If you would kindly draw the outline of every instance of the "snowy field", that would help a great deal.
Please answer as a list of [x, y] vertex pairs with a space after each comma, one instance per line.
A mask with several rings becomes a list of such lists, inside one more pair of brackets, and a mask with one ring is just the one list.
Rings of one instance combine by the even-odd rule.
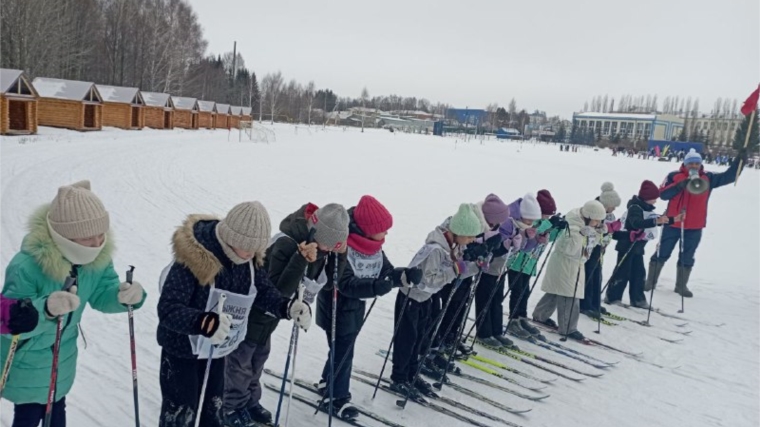
[[[160, 349], [155, 340], [158, 273], [170, 260], [170, 235], [188, 213], [224, 213], [239, 201], [259, 200], [267, 207], [275, 230], [281, 219], [307, 201], [321, 205], [335, 201], [351, 207], [364, 194], [372, 194], [387, 206], [395, 218], [385, 248], [392, 263], [406, 266], [429, 232], [464, 201], [476, 202], [493, 191], [508, 203], [526, 193], [548, 188], [563, 213], [597, 196], [604, 181], [613, 181], [625, 204], [644, 178], [659, 184], [677, 164], [610, 156], [608, 151], [561, 152], [554, 146], [490, 140], [463, 143], [461, 139], [391, 133], [385, 131], [330, 128], [276, 125], [269, 143], [238, 142], [238, 131], [117, 131], [78, 133], [42, 127], [37, 137], [3, 139], [0, 147], [2, 176], [1, 259], [5, 266], [21, 245], [27, 218], [35, 207], [52, 200], [58, 186], [88, 178], [110, 212], [117, 247], [114, 262], [121, 275], [130, 264], [136, 266], [135, 277], [150, 292], [146, 305], [135, 314], [142, 425], [156, 426], [161, 398], [158, 379]], [[561, 378], [544, 390], [552, 396], [541, 402], [529, 401], [460, 379], [454, 380], [511, 407], [533, 409], [523, 416], [512, 415], [447, 388], [442, 393], [521, 426], [582, 427], [701, 426], [751, 427], [760, 425], [760, 359], [759, 299], [760, 173], [748, 169], [737, 187], [722, 187], [712, 195], [708, 220], [690, 285], [696, 296], [686, 302], [687, 326], [678, 329], [676, 320], [653, 313], [651, 329], [629, 322], [602, 328], [601, 336], [593, 333], [597, 325], [583, 315], [578, 329], [591, 338], [644, 354], [641, 362], [603, 349], [568, 342], [567, 346], [619, 365], [603, 371], [604, 376], [576, 383]], [[67, 401], [69, 426], [133, 426], [127, 315], [103, 315], [89, 309], [82, 320], [88, 347], [80, 340], [78, 376]], [[383, 359], [374, 354], [390, 342], [392, 328], [395, 291], [379, 300], [357, 343], [355, 366], [378, 373]], [[403, 412], [393, 404], [395, 398], [381, 391], [373, 402], [370, 387], [353, 381], [354, 402], [410, 427], [467, 425], [411, 403]], [[324, 332], [315, 325], [300, 341], [296, 376], [310, 382], [317, 381], [328, 350]], [[665, 266], [653, 305], [673, 315], [680, 307], [680, 298], [674, 292], [675, 258]], [[291, 326], [283, 321], [275, 334], [268, 368], [282, 372]], [[311, 408], [294, 401], [290, 426], [325, 425], [327, 417], [320, 413], [314, 420]], [[520, 347], [587, 372], [602, 372], [558, 354], [520, 342]], [[480, 353], [545, 379], [554, 375], [483, 349]], [[12, 404], [2, 401], [0, 425], [11, 426]], [[647, 313], [616, 307], [612, 312], [643, 321]], [[277, 396], [265, 389], [263, 404], [274, 413]], [[615, 266], [615, 252], [605, 256], [605, 282]], [[528, 312], [541, 296], [538, 284]], [[465, 372], [486, 378], [481, 372], [463, 366]], [[668, 343], [660, 338], [684, 338], [680, 343]], [[485, 425], [501, 425], [495, 421], [479, 418]], [[503, 386], [512, 387], [508, 382], [488, 377]], [[693, 330], [687, 337], [674, 330]], [[658, 202], [658, 212], [665, 210], [665, 202]], [[366, 425], [381, 425], [362, 417]], [[265, 375], [265, 382], [277, 382]]]

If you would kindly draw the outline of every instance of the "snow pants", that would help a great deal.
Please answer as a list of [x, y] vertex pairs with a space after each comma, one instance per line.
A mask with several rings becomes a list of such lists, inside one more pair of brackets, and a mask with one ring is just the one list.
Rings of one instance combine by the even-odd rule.
[[[473, 278], [468, 278], [463, 280], [458, 287], [454, 287], [455, 282], [445, 285], [437, 295], [443, 307], [452, 293], [454, 293], [448, 308], [444, 314], [443, 319], [433, 343], [434, 347], [453, 345], [457, 337], [455, 336], [458, 331], [460, 326], [466, 319], [465, 307], [473, 282]], [[435, 319], [437, 313], [433, 313], [432, 318]]]
[[500, 335], [503, 329], [503, 298], [505, 286], [506, 274], [499, 277], [483, 273], [475, 295], [476, 320], [478, 320], [476, 336], [479, 338], [487, 338]]
[[[335, 380], [333, 386], [333, 395], [335, 399], [351, 398], [350, 387], [350, 383], [354, 351], [355, 341], [358, 336], [358, 332], [342, 335], [336, 335], [334, 360], [335, 366]], [[328, 357], [324, 365], [321, 379], [327, 384], [329, 391], [330, 369], [330, 354], [328, 350]], [[331, 333], [325, 330], [327, 338], [328, 348], [331, 346]], [[345, 358], [345, 362], [340, 367], [341, 361]]]
[[[681, 243], [682, 247], [682, 254], [679, 248], [678, 266], [693, 267], [695, 263], [695, 252], [701, 240], [702, 234], [702, 228], [695, 230], [684, 230], [684, 239]], [[670, 257], [674, 249], [681, 239], [681, 232], [680, 228], [669, 226], [664, 226], [662, 232], [662, 238], [658, 257], [656, 251], [650, 260], [665, 263]]]
[[533, 317], [536, 321], [543, 322], [550, 318], [557, 310], [557, 322], [560, 334], [568, 334], [577, 331], [577, 327], [579, 316], [579, 300], [576, 298], [568, 297], [547, 293], [540, 299], [533, 312]]
[[637, 302], [646, 301], [646, 297], [644, 291], [644, 285], [646, 278], [646, 271], [644, 263], [644, 255], [631, 253], [621, 262], [622, 258], [625, 256], [625, 252], [618, 252], [618, 266], [617, 270], [611, 278], [606, 294], [608, 301], [620, 301], [629, 282], [629, 300], [632, 305]]
[[580, 302], [580, 309], [584, 311], [591, 311], [600, 312], [601, 306], [602, 270], [602, 263], [597, 259], [589, 259], [585, 264], [585, 276], [586, 280], [584, 294], [584, 298]]
[[265, 363], [269, 356], [271, 347], [271, 336], [264, 345], [258, 345], [247, 340], [243, 341], [238, 348], [226, 357], [225, 366], [224, 407], [225, 411], [239, 410], [258, 405], [262, 394], [262, 389], [260, 381]]
[[[14, 405], [14, 417], [12, 423], [12, 427], [38, 427], [45, 418], [46, 404], [30, 403], [25, 404], [18, 404]], [[66, 422], [65, 397], [52, 405], [51, 427], [66, 427]]]
[[[412, 380], [419, 366], [420, 360], [420, 355], [425, 349], [426, 338], [423, 333], [428, 329], [429, 324], [431, 301], [417, 302], [399, 291], [397, 295], [394, 314], [395, 324], [398, 324], [398, 330], [394, 339], [392, 359], [393, 366], [391, 376], [391, 380], [395, 382], [407, 382]], [[400, 315], [403, 308], [403, 317]]]
[[[160, 371], [160, 385], [162, 396], [162, 402], [159, 420], [159, 427], [193, 427], [200, 398], [202, 384], [207, 364], [207, 359], [189, 359], [176, 357], [162, 349]], [[206, 427], [223, 427], [223, 405], [225, 358], [212, 360], [201, 415], [200, 425]]]
[[510, 318], [527, 318], [527, 310], [528, 300], [530, 296], [530, 275], [525, 273], [509, 270], [508, 273], [508, 280], [510, 292], [509, 306], [510, 310]]

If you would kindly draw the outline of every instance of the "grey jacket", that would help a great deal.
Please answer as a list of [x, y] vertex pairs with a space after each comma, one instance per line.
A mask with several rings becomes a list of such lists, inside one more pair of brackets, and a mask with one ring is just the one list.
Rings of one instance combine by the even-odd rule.
[[[410, 267], [419, 267], [423, 272], [423, 277], [420, 284], [410, 289], [403, 288], [399, 290], [415, 301], [420, 302], [425, 302], [433, 295], [439, 291], [446, 285], [454, 281], [457, 277], [454, 267], [454, 263], [451, 259], [449, 245], [444, 234], [448, 230], [449, 218], [428, 234], [424, 245], [417, 253], [411, 262]], [[466, 272], [462, 275], [462, 279], [474, 276], [477, 272], [479, 267], [473, 262], [466, 262]], [[461, 259], [461, 249], [456, 256]]]

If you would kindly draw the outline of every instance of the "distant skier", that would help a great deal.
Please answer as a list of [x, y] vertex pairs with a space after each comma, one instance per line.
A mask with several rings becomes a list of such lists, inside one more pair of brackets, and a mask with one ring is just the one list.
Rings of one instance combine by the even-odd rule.
[[[656, 286], [661, 270], [665, 263], [680, 240], [683, 231], [682, 250], [679, 254], [675, 291], [684, 297], [692, 297], [693, 293], [689, 290], [687, 286], [692, 269], [695, 263], [694, 255], [702, 237], [702, 230], [706, 227], [707, 213], [709, 198], [713, 190], [734, 182], [736, 178], [739, 160], [747, 159], [747, 151], [742, 149], [727, 170], [721, 173], [708, 172], [704, 171], [701, 156], [693, 150], [686, 155], [680, 170], [669, 173], [660, 188], [660, 197], [668, 202], [667, 215], [673, 217], [685, 211], [684, 223], [677, 221], [668, 227], [664, 227], [661, 245], [658, 253], [654, 254], [650, 260], [649, 271], [646, 281], [646, 290], [651, 289]], [[709, 182], [709, 188], [701, 194], [692, 194], [686, 188], [693, 174]]]
[[[83, 181], [58, 188], [58, 193], [51, 203], [36, 210], [30, 218], [30, 232], [26, 235], [19, 251], [7, 266], [2, 295], [12, 299], [30, 299], [38, 315], [38, 319], [28, 318], [33, 313], [27, 308], [27, 324], [15, 332], [23, 332], [37, 320], [37, 326], [21, 335], [21, 343], [11, 366], [3, 397], [14, 404], [13, 427], [37, 427], [45, 417], [53, 360], [53, 349], [59, 316], [63, 323], [51, 417], [51, 427], [62, 427], [66, 425], [66, 398], [75, 380], [78, 351], [77, 341], [79, 324], [87, 303], [96, 310], [106, 313], [125, 313], [129, 304], [140, 309], [147, 295], [137, 281], [130, 285], [120, 280], [112, 265], [113, 240], [110, 234], [110, 217], [102, 202], [90, 189], [90, 181]], [[0, 350], [3, 366], [7, 357], [11, 337], [3, 334]], [[62, 290], [67, 277], [76, 277], [76, 284], [67, 290]], [[12, 318], [8, 326], [14, 327]]]
[[[585, 270], [584, 266], [591, 254], [599, 243], [597, 229], [606, 216], [606, 210], [600, 202], [593, 200], [585, 203], [583, 207], [571, 210], [565, 217], [568, 224], [567, 232], [560, 233], [557, 238], [555, 247], [548, 261], [541, 288], [545, 293], [536, 306], [532, 314], [535, 321], [558, 329], [560, 333], [578, 341], [586, 338], [577, 329], [579, 313], [579, 300], [584, 297]], [[551, 317], [557, 310], [557, 323], [552, 322]]]
[[[200, 425], [206, 427], [220, 427], [224, 425], [222, 404], [225, 385], [225, 356], [235, 350], [246, 336], [247, 319], [252, 305], [268, 312], [274, 317], [292, 319], [305, 330], [311, 324], [311, 310], [307, 303], [282, 296], [272, 284], [262, 266], [271, 228], [268, 212], [259, 202], [245, 202], [234, 206], [222, 220], [206, 215], [189, 215], [172, 237], [174, 261], [162, 271], [160, 282], [161, 293], [158, 303], [158, 323], [157, 340], [161, 347], [160, 382], [162, 399], [159, 427], [190, 427], [200, 416]], [[210, 350], [214, 348], [203, 402], [199, 402]], [[223, 295], [223, 313], [218, 314]]]
[[[360, 416], [358, 410], [349, 404], [351, 400], [350, 384], [355, 342], [362, 327], [365, 313], [366, 299], [375, 298], [389, 293], [393, 288], [402, 287], [409, 288], [419, 283], [422, 277], [422, 270], [415, 267], [408, 268], [400, 267], [395, 269], [386, 256], [382, 248], [386, 236], [393, 223], [392, 216], [382, 204], [371, 196], [364, 195], [356, 206], [348, 210], [349, 219], [347, 249], [341, 256], [341, 262], [345, 264], [338, 283], [338, 293], [335, 328], [336, 336], [334, 362], [335, 376], [333, 388], [334, 404], [332, 405], [335, 417], [350, 419]], [[332, 302], [333, 286], [326, 286], [319, 292], [316, 319], [317, 325], [326, 332], [328, 345], [331, 341], [332, 321]], [[322, 372], [318, 388], [323, 395], [328, 395], [330, 374], [330, 359], [329, 354]], [[320, 409], [328, 413], [329, 401], [325, 400]], [[339, 364], [346, 359], [338, 371]]]
[[671, 224], [680, 219], [680, 215], [676, 217], [661, 216], [654, 212], [656, 202], [661, 193], [655, 184], [645, 179], [641, 186], [638, 195], [634, 195], [627, 205], [628, 209], [621, 219], [625, 226], [619, 231], [615, 232], [613, 236], [617, 242], [615, 249], [618, 253], [617, 268], [610, 280], [604, 302], [608, 304], [616, 304], [621, 302], [626, 286], [630, 283], [629, 293], [630, 305], [640, 308], [649, 308], [644, 291], [644, 282], [646, 275], [644, 264], [645, 245], [648, 241], [657, 239], [657, 232], [656, 227], [666, 224]]

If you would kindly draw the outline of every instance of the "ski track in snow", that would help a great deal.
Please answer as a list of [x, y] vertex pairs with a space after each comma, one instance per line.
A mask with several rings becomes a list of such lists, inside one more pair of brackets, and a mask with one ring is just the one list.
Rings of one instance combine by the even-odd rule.
[[[83, 133], [40, 127], [40, 135], [24, 138], [1, 138], [1, 262], [6, 266], [20, 246], [31, 210], [53, 199], [58, 186], [88, 178], [109, 211], [117, 248], [113, 262], [123, 279], [127, 265], [136, 265], [135, 278], [150, 292], [145, 306], [135, 314], [141, 418], [143, 426], [157, 425], [161, 396], [158, 380], [160, 348], [155, 341], [158, 275], [171, 258], [170, 235], [189, 213], [224, 213], [239, 201], [260, 199], [268, 209], [275, 233], [281, 219], [309, 200], [320, 205], [335, 201], [350, 207], [364, 194], [373, 194], [390, 209], [395, 219], [384, 249], [396, 266], [406, 266], [429, 232], [464, 201], [475, 202], [493, 191], [507, 202], [548, 187], [563, 213], [598, 195], [603, 181], [612, 181], [625, 204], [645, 178], [658, 183], [678, 165], [611, 156], [608, 151], [561, 152], [553, 145], [488, 140], [463, 142], [461, 138], [412, 135], [384, 131], [275, 125], [276, 143], [237, 142], [237, 131], [121, 131], [109, 128], [101, 132]], [[650, 329], [623, 320], [595, 335], [596, 323], [582, 315], [579, 329], [589, 337], [622, 348], [644, 352], [643, 359], [667, 367], [660, 368], [605, 350], [568, 341], [567, 345], [606, 361], [621, 361], [598, 378], [587, 378], [580, 383], [559, 379], [543, 391], [552, 396], [541, 402], [531, 402], [459, 378], [454, 381], [509, 406], [534, 409], [523, 416], [509, 414], [447, 388], [443, 394], [523, 426], [760, 426], [760, 347], [758, 270], [760, 225], [760, 172], [747, 169], [738, 186], [721, 187], [712, 194], [709, 215], [690, 285], [696, 296], [686, 301], [689, 336], [675, 335], [677, 321], [652, 312]], [[134, 426], [127, 315], [104, 315], [88, 308], [82, 322], [89, 347], [79, 342], [78, 376], [67, 401], [69, 426]], [[387, 348], [393, 329], [394, 292], [380, 299], [357, 343], [354, 365], [378, 373], [383, 360], [375, 352]], [[405, 425], [467, 425], [411, 403], [403, 412], [393, 404], [396, 398], [382, 391], [371, 401], [371, 388], [353, 381], [354, 402]], [[327, 353], [326, 334], [315, 325], [300, 339], [296, 376], [308, 381], [318, 381]], [[653, 305], [675, 315], [681, 299], [673, 291], [676, 259], [672, 258], [663, 270]], [[268, 368], [282, 372], [291, 328], [286, 323], [276, 330]], [[311, 408], [293, 401], [290, 425], [326, 425], [326, 415], [320, 413], [314, 421]], [[603, 372], [554, 352], [519, 341], [524, 349], [587, 372]], [[544, 379], [554, 375], [481, 348], [479, 353]], [[646, 311], [612, 306], [611, 312], [645, 321]], [[1, 401], [0, 426], [10, 426], [13, 412], [10, 402]], [[605, 257], [605, 282], [616, 265], [612, 246]], [[265, 389], [262, 403], [274, 413], [277, 396]], [[465, 371], [515, 389], [511, 384], [466, 366]], [[530, 311], [540, 297], [540, 282], [530, 300]], [[671, 344], [657, 338], [684, 338], [680, 343]], [[279, 381], [264, 374], [263, 380], [279, 386]], [[657, 212], [663, 212], [667, 203], [659, 201]], [[720, 328], [698, 322], [726, 323]], [[364, 417], [367, 426], [381, 425]], [[726, 169], [708, 165], [708, 171]], [[647, 257], [656, 249], [651, 242]], [[620, 218], [624, 205], [614, 213]]]

